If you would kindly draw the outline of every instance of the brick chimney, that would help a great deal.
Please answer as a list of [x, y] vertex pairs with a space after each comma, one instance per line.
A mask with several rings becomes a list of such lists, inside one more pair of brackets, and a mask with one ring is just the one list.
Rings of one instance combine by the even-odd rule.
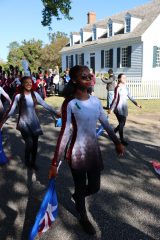
[[87, 24], [91, 24], [95, 23], [96, 19], [96, 13], [94, 12], [88, 12], [87, 17], [88, 15], [88, 20]]

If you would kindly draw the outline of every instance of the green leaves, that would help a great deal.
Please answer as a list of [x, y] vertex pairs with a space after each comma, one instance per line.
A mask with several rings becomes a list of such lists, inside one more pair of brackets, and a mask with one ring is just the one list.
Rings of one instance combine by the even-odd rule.
[[66, 34], [62, 32], [56, 32], [54, 33], [49, 33], [48, 35], [50, 42], [50, 44], [43, 45], [43, 42], [40, 40], [35, 41], [37, 40], [32, 39], [28, 41], [25, 40], [20, 44], [16, 42], [11, 42], [8, 47], [10, 51], [9, 50], [8, 60], [8, 64], [10, 64], [14, 66], [18, 66], [21, 70], [22, 68], [21, 61], [23, 56], [26, 56], [25, 57], [29, 63], [29, 67], [30, 67], [32, 71], [37, 72], [37, 70], [39, 66], [43, 66], [45, 69], [52, 68], [57, 65], [60, 67], [61, 65], [60, 55], [59, 51], [68, 43], [69, 39], [68, 39]]
[[42, 12], [42, 20], [41, 22], [43, 26], [49, 26], [51, 29], [52, 17], [56, 17], [58, 19], [56, 20], [61, 20], [61, 18], [62, 16], [67, 19], [70, 20], [73, 18], [70, 15], [71, 5], [71, 1], [69, 0], [41, 0], [44, 6], [44, 8]]

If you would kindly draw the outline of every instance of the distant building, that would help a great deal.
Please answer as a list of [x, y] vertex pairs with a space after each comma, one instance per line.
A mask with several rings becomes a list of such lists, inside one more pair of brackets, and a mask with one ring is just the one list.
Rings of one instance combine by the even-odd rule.
[[103, 20], [96, 21], [96, 13], [92, 12], [88, 13], [88, 22], [85, 27], [81, 28], [79, 32], [72, 32], [70, 36], [70, 43], [61, 50], [62, 62], [62, 71], [77, 64], [87, 65], [93, 69], [95, 73], [105, 73], [109, 68], [113, 68], [114, 73], [117, 75], [122, 72], [123, 72], [129, 77], [148, 80], [155, 79], [153, 80], [160, 79], [160, 0], [155, 0], [148, 3], [130, 10], [121, 12], [112, 16], [107, 17]]

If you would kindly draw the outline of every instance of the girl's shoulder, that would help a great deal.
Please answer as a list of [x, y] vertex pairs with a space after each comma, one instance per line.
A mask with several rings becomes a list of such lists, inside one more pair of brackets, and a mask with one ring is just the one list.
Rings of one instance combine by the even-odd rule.
[[96, 103], [100, 103], [100, 99], [98, 97], [94, 96], [91, 95], [90, 98], [91, 102]]
[[18, 93], [14, 95], [12, 101], [12, 102], [16, 101], [20, 101], [19, 100], [21, 96], [21, 95], [22, 94]]
[[34, 91], [33, 90], [33, 94], [36, 96], [40, 95], [37, 93], [39, 92]]
[[14, 95], [14, 99], [15, 98], [19, 99], [21, 95], [21, 93], [18, 93]]

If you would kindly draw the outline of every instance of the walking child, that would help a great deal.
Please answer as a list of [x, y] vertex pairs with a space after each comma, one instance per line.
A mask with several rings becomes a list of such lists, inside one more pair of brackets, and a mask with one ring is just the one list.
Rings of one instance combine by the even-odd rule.
[[41, 105], [50, 112], [53, 116], [57, 116], [57, 111], [52, 107], [47, 104], [40, 96], [38, 93], [33, 91], [32, 88], [32, 81], [31, 77], [27, 76], [24, 76], [21, 80], [21, 93], [17, 94], [13, 100], [9, 110], [4, 116], [0, 124], [0, 128], [4, 124], [9, 117], [14, 113], [17, 106], [18, 106], [19, 114], [17, 124], [17, 128], [21, 133], [23, 139], [25, 143], [25, 165], [30, 168], [30, 167], [36, 170], [37, 170], [36, 159], [38, 144], [38, 140], [39, 136], [43, 134], [42, 130], [40, 126], [39, 120], [37, 116], [35, 106], [36, 108], [36, 104], [40, 104]]
[[[75, 202], [75, 206], [80, 216], [80, 223], [85, 231], [89, 234], [95, 234], [95, 230], [88, 218], [85, 203], [85, 197], [86, 197], [99, 191], [100, 187], [100, 175], [103, 168], [103, 164], [96, 134], [96, 125], [98, 120], [99, 120], [115, 145], [116, 150], [118, 154], [122, 155], [124, 151], [124, 147], [119, 141], [109, 123], [107, 117], [104, 112], [100, 101], [97, 97], [89, 95], [88, 89], [91, 85], [91, 75], [87, 66], [81, 66], [77, 65], [70, 69], [69, 76], [70, 74], [70, 81], [65, 87], [63, 92], [65, 99], [62, 105], [62, 126], [51, 167], [49, 174], [50, 177], [56, 176], [58, 163], [65, 158], [67, 160], [73, 177], [75, 188], [74, 192], [72, 196]], [[70, 125], [72, 125], [72, 132], [70, 136]]]
[[119, 132], [120, 139], [122, 144], [126, 146], [128, 145], [128, 142], [124, 139], [123, 132], [124, 127], [126, 122], [126, 119], [128, 115], [128, 106], [127, 102], [128, 98], [138, 107], [141, 108], [141, 106], [135, 101], [131, 95], [130, 96], [129, 90], [126, 85], [126, 76], [122, 73], [118, 75], [118, 84], [115, 89], [113, 102], [112, 103], [109, 112], [110, 113], [114, 111], [115, 114], [119, 123], [117, 127], [113, 130], [116, 132], [114, 133]]

